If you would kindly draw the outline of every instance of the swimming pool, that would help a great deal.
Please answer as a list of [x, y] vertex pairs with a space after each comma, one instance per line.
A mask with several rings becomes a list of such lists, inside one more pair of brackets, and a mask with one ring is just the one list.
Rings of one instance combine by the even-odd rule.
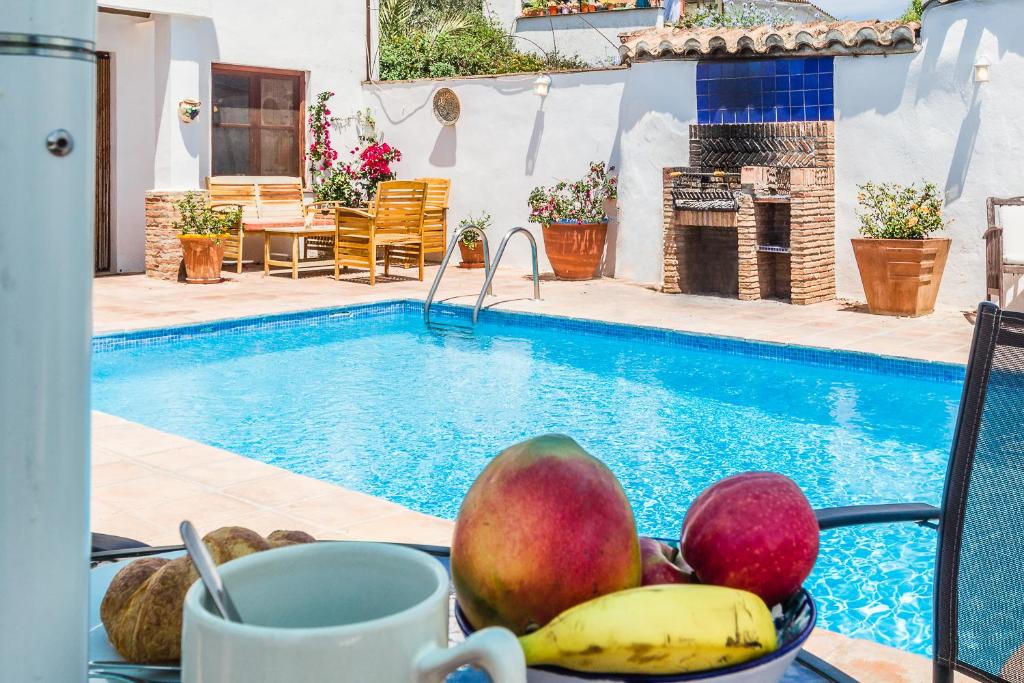
[[[419, 303], [395, 302], [100, 337], [94, 339], [93, 406], [99, 410], [447, 518], [454, 518], [464, 493], [488, 460], [511, 443], [545, 432], [569, 433], [617, 474], [631, 499], [641, 533], [675, 537], [687, 506], [704, 487], [723, 476], [747, 470], [774, 470], [796, 479], [816, 507], [879, 502], [939, 502], [963, 375], [962, 367], [507, 312], [486, 311], [474, 333], [425, 329]], [[824, 535], [821, 557], [808, 586], [821, 606], [822, 627], [921, 653], [928, 653], [935, 536], [929, 529], [903, 525], [836, 531]], [[441, 305], [431, 311], [435, 321], [466, 316], [466, 309]]]

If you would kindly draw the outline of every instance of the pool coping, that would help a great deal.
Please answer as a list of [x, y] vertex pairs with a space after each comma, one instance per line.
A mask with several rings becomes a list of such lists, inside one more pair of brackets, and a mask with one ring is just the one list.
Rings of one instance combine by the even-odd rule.
[[[612, 338], [659, 342], [676, 347], [719, 352], [751, 358], [798, 362], [820, 367], [861, 370], [880, 374], [952, 382], [963, 382], [966, 365], [857, 351], [759, 340], [742, 337], [698, 333], [668, 328], [533, 312], [486, 309], [480, 311], [479, 322], [499, 324], [519, 328], [542, 328], [584, 332]], [[101, 333], [92, 337], [92, 352], [110, 351], [233, 330], [262, 329], [335, 318], [369, 318], [422, 310], [423, 302], [417, 299], [401, 298], [374, 302], [315, 308], [281, 313], [230, 318], [194, 323]], [[470, 325], [446, 324], [436, 325], [443, 320], [453, 321], [465, 318], [468, 324], [472, 306], [440, 302], [431, 305], [432, 324], [442, 328], [472, 329]]]
[[[598, 319], [513, 310], [484, 309], [480, 311], [479, 322], [518, 328], [545, 328], [589, 333], [612, 338], [660, 342], [673, 346], [772, 360], [791, 360], [822, 368], [853, 369], [889, 375], [962, 383], [968, 367], [950, 362], [799, 344], [792, 344], [724, 335], [716, 335], [625, 323], [615, 323]], [[98, 334], [92, 337], [92, 351], [107, 351], [211, 334], [228, 330], [256, 330], [339, 317], [373, 317], [422, 310], [423, 302], [416, 299], [403, 298], [372, 302], [322, 307], [279, 313], [222, 318], [215, 321]], [[431, 305], [431, 324], [443, 329], [472, 329], [469, 325], [437, 325], [441, 320], [452, 321], [465, 317], [467, 322], [472, 311], [472, 306], [440, 302]]]
[[[893, 375], [958, 382], [963, 381], [966, 365], [824, 347], [758, 340], [742, 337], [698, 333], [668, 328], [532, 312], [484, 309], [480, 313], [480, 322], [502, 324], [522, 328], [542, 327], [592, 333], [608, 337], [657, 341], [685, 348], [718, 351], [753, 358], [801, 362], [821, 367], [851, 368]], [[93, 337], [93, 351], [104, 351], [192, 337], [228, 330], [252, 330], [340, 317], [376, 317], [422, 310], [423, 302], [416, 299], [401, 298], [383, 301], [308, 309], [272, 314], [240, 317], [160, 327], [102, 333]], [[467, 305], [443, 303], [432, 304], [433, 323], [465, 317], [468, 321], [472, 308]], [[444, 328], [471, 328], [467, 325], [439, 325]]]

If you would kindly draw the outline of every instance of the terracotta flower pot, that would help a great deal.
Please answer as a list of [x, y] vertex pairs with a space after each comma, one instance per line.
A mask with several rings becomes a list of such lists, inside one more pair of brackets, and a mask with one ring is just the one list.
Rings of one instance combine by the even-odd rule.
[[545, 251], [556, 277], [561, 280], [589, 280], [600, 276], [599, 270], [604, 252], [607, 233], [607, 223], [556, 223], [542, 226]]
[[548, 14], [551, 15], [557, 15], [558, 13], [558, 7], [555, 5], [549, 5], [548, 10]]
[[484, 267], [484, 253], [482, 241], [476, 241], [473, 247], [467, 247], [464, 242], [460, 239], [459, 244], [461, 255], [461, 262], [458, 267], [468, 269], [478, 269]]
[[948, 237], [917, 240], [876, 239], [853, 239], [852, 243], [868, 305], [869, 311], [874, 314], [909, 316], [927, 315], [933, 311], [947, 259], [951, 241]]
[[186, 273], [186, 282], [193, 284], [207, 284], [218, 283], [222, 281], [221, 275], [224, 253], [224, 240], [228, 235], [178, 235], [182, 246]]

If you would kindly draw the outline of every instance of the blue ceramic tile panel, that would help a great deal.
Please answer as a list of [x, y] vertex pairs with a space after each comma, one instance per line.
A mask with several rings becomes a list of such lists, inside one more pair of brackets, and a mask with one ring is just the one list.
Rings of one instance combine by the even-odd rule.
[[812, 58], [750, 60], [719, 62], [699, 62], [697, 70], [698, 123], [745, 123], [834, 120], [834, 63], [832, 57], [810, 57]]

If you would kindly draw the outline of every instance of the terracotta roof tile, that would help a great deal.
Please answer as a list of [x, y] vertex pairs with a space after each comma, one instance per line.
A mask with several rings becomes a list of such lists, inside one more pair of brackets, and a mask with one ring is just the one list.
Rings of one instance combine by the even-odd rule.
[[664, 59], [696, 59], [712, 57], [754, 57], [770, 55], [831, 55], [900, 53], [916, 51], [920, 32], [920, 23], [870, 20], [864, 21], [815, 22], [777, 27], [762, 26], [753, 28], [674, 28], [650, 29], [620, 34], [620, 53], [623, 63]]

